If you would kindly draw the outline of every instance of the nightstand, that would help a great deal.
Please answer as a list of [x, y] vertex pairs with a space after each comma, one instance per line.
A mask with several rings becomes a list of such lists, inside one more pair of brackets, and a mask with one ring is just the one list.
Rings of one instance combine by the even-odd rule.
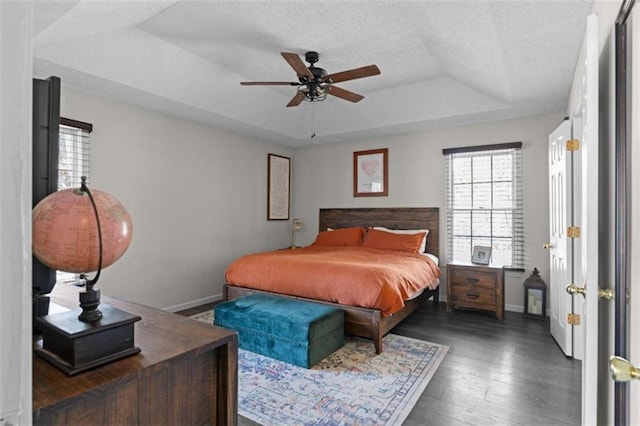
[[504, 311], [504, 271], [501, 266], [491, 265], [479, 265], [466, 262], [452, 261], [447, 266], [447, 311], [451, 312], [454, 307], [469, 308], [492, 311], [496, 313], [497, 319], [502, 320]]

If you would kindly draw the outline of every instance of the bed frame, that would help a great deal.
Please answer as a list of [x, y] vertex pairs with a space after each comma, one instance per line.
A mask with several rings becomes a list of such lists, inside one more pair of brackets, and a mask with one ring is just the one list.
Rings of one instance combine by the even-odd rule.
[[[319, 231], [323, 231], [329, 228], [337, 228], [355, 226], [369, 227], [376, 226], [382, 226], [392, 229], [429, 229], [426, 251], [439, 257], [439, 208], [344, 208], [342, 209], [320, 209]], [[357, 307], [279, 294], [279, 296], [311, 301], [335, 306], [343, 310], [345, 314], [345, 333], [372, 339], [378, 354], [382, 352], [382, 339], [388, 332], [415, 310], [431, 296], [436, 305], [439, 301], [439, 287], [434, 290], [426, 290], [419, 296], [405, 303], [405, 307], [388, 317], [383, 316], [380, 310]], [[224, 300], [232, 300], [253, 293], [268, 293], [263, 291], [225, 284], [224, 289]]]

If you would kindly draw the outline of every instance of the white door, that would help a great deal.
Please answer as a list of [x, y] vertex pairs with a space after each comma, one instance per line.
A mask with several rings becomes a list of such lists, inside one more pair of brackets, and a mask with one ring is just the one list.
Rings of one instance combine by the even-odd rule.
[[[576, 206], [580, 211], [580, 222], [581, 236], [574, 240], [577, 244], [576, 250], [580, 252], [580, 264], [576, 264], [575, 284], [586, 288], [580, 327], [584, 328], [584, 356], [582, 364], [582, 424], [591, 425], [597, 424], [598, 356], [598, 292], [599, 288], [598, 225], [598, 173], [599, 169], [598, 124], [598, 23], [596, 15], [589, 15], [587, 19], [582, 58], [585, 64], [579, 108], [573, 119], [581, 124], [581, 138], [580, 144], [581, 160], [581, 178], [580, 206]], [[582, 298], [582, 295], [574, 295], [573, 299]]]
[[572, 298], [565, 290], [566, 285], [572, 282], [572, 244], [568, 243], [566, 232], [568, 226], [572, 224], [572, 153], [566, 149], [566, 143], [571, 137], [571, 125], [569, 120], [565, 120], [549, 137], [549, 183], [550, 205], [550, 237], [548, 247], [550, 259], [550, 332], [566, 356], [573, 356], [573, 327], [567, 323], [567, 315], [572, 312]]
[[[573, 163], [573, 204], [572, 221], [573, 226], [581, 227], [584, 218], [582, 202], [583, 198], [582, 193], [585, 189], [583, 184], [584, 180], [583, 171], [584, 171], [583, 156], [584, 148], [582, 147], [572, 153]], [[571, 283], [579, 287], [583, 287], [582, 280], [582, 274], [581, 270], [583, 257], [581, 242], [580, 238], [573, 238], [568, 240], [568, 244], [572, 246], [572, 259], [573, 271]], [[572, 115], [572, 138], [584, 145], [584, 121], [585, 97], [581, 96]], [[585, 327], [578, 325], [572, 326], [573, 332], [573, 358], [580, 360], [584, 360], [585, 344]], [[582, 314], [584, 310], [584, 297], [573, 297], [569, 296], [572, 300], [572, 312], [579, 315], [582, 321]]]

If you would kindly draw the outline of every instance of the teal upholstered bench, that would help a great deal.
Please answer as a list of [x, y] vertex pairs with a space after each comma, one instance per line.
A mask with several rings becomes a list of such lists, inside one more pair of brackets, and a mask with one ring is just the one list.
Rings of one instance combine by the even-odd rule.
[[215, 317], [214, 324], [220, 326], [236, 330], [238, 334], [240, 348], [306, 368], [309, 368], [344, 345], [344, 312], [332, 306], [282, 297], [260, 294], [253, 294], [248, 296], [215, 305]]

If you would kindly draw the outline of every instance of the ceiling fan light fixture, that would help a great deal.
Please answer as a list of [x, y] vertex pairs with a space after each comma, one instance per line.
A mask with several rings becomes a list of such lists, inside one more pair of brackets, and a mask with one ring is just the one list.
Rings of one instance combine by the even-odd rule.
[[327, 97], [328, 92], [326, 87], [317, 85], [313, 86], [308, 84], [308, 85], [299, 87], [298, 92], [304, 94], [304, 100], [308, 102], [317, 102], [324, 101]]
[[327, 97], [327, 95], [325, 94], [321, 96], [317, 96], [313, 97], [309, 96], [305, 98], [305, 101], [310, 102], [317, 102], [324, 101]]

